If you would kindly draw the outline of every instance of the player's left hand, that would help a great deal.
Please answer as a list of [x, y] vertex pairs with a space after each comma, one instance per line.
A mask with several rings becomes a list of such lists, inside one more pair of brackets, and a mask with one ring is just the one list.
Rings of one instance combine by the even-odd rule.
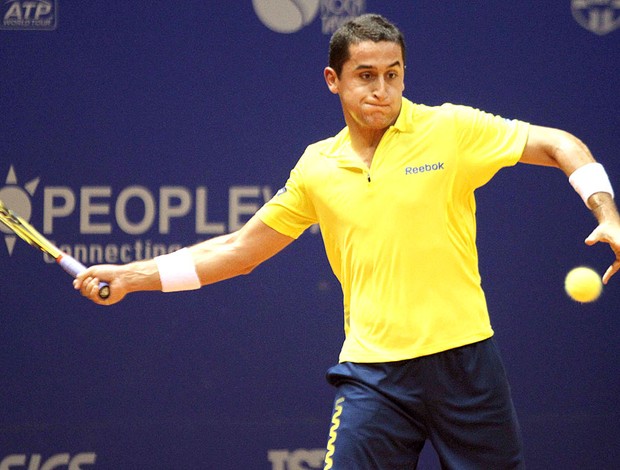
[[615, 255], [615, 260], [609, 267], [604, 274], [602, 280], [605, 285], [613, 275], [620, 270], [620, 223], [615, 222], [604, 222], [598, 225], [586, 239], [585, 242], [589, 247], [599, 242], [603, 242], [609, 244]]

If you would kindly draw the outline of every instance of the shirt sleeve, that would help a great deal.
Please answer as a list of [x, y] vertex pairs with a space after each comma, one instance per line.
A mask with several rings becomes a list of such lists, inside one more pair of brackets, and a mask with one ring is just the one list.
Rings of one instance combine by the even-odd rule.
[[462, 156], [460, 163], [473, 187], [477, 188], [488, 182], [495, 173], [504, 167], [515, 165], [520, 159], [527, 142], [529, 128], [529, 124], [523, 121], [507, 119], [472, 108], [464, 106], [454, 106], [454, 119], [459, 149]]
[[257, 216], [267, 225], [277, 231], [283, 234], [296, 239], [310, 226], [317, 223], [317, 216], [313, 205], [305, 189], [303, 178], [303, 157], [291, 172], [289, 177], [284, 187], [279, 190], [273, 198], [269, 201], [257, 212]]

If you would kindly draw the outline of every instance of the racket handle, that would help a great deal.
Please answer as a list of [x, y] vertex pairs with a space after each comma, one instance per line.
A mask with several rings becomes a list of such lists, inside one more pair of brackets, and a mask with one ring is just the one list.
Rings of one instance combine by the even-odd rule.
[[[64, 253], [57, 259], [57, 263], [69, 274], [73, 277], [75, 277], [87, 269], [84, 265], [74, 258]], [[100, 282], [99, 287], [99, 297], [103, 299], [109, 298], [110, 293], [110, 289], [108, 283], [104, 282]]]

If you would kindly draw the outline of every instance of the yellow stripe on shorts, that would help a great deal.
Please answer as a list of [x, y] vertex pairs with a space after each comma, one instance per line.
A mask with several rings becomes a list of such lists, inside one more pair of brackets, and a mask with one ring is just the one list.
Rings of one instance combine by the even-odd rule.
[[343, 408], [341, 404], [346, 399], [342, 397], [335, 402], [335, 408], [333, 416], [331, 421], [332, 425], [330, 429], [328, 442], [327, 447], [327, 452], [325, 456], [325, 463], [324, 470], [328, 470], [332, 469], [333, 465], [332, 457], [335, 451], [335, 443], [337, 436], [337, 430], [340, 424], [340, 420], [339, 418], [342, 412]]

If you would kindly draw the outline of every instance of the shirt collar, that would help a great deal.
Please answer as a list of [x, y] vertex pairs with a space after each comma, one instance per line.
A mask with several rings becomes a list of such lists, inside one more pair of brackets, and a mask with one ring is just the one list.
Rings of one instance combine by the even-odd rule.
[[[331, 144], [322, 150], [321, 153], [329, 157], [344, 159], [341, 163], [345, 163], [350, 157], [350, 137], [348, 127], [345, 127], [335, 136], [331, 139]], [[414, 122], [414, 104], [406, 98], [403, 97], [401, 103], [401, 109], [396, 121], [390, 128], [402, 133], [412, 133], [414, 130], [413, 120]]]

